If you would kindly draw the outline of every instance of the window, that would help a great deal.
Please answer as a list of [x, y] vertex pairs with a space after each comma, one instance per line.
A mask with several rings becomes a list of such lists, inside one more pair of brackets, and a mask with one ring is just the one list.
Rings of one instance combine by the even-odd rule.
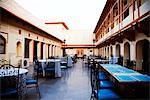
[[1, 35], [0, 36], [0, 54], [5, 54], [5, 50], [6, 42], [5, 38]]
[[123, 15], [124, 19], [123, 17], [124, 20], [129, 14], [129, 7], [124, 13], [124, 17]]
[[25, 49], [25, 54], [24, 52], [25, 56], [24, 54], [25, 58], [29, 58], [29, 48], [30, 50], [29, 46], [30, 40], [29, 39], [25, 39], [25, 47], [24, 45]]

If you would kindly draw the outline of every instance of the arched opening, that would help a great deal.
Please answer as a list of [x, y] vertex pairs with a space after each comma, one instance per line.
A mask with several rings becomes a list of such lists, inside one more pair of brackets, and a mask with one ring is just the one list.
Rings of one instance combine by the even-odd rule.
[[120, 55], [120, 45], [118, 43], [116, 46], [116, 57], [119, 57]]
[[16, 52], [17, 56], [21, 56], [22, 47], [21, 42], [17, 42]]
[[0, 36], [0, 54], [5, 54], [6, 44], [6, 40], [1, 34]]
[[33, 44], [33, 59], [38, 57], [38, 54], [37, 56], [38, 52], [38, 41], [34, 41]]
[[150, 52], [150, 42], [149, 41], [145, 39], [146, 40], [141, 40], [136, 43], [136, 67], [138, 71], [139, 69], [142, 73], [147, 74], [149, 74], [150, 76], [150, 67], [149, 69], [150, 61], [150, 55], [149, 57], [150, 53], [149, 50]]
[[111, 45], [110, 50], [110, 55], [113, 55], [113, 49]]
[[130, 58], [130, 45], [127, 41], [124, 45], [124, 66], [129, 66]]
[[106, 48], [105, 46], [104, 53], [105, 51], [105, 56], [104, 56], [106, 59]]
[[107, 47], [107, 57], [109, 60], [109, 47]]

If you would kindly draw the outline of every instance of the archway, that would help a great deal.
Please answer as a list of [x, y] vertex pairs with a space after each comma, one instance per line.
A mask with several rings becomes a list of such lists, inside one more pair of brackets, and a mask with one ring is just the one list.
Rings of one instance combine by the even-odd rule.
[[0, 36], [0, 54], [5, 54], [6, 44], [6, 40], [1, 34]]
[[113, 55], [113, 49], [111, 45], [110, 50], [110, 55]]
[[124, 65], [127, 66], [129, 65], [130, 57], [130, 45], [127, 41], [124, 45]]
[[150, 53], [149, 50], [150, 52], [150, 42], [149, 41], [145, 39], [146, 40], [141, 40], [136, 43], [136, 64], [137, 70], [141, 70], [141, 72], [145, 74], [149, 74], [150, 76], [150, 67], [149, 69], [150, 61], [150, 55], [149, 57]]
[[116, 57], [119, 57], [120, 55], [120, 45], [118, 43], [116, 46]]
[[38, 55], [38, 41], [34, 41], [33, 44], [33, 61], [35, 57], [36, 59], [38, 57], [37, 53]]

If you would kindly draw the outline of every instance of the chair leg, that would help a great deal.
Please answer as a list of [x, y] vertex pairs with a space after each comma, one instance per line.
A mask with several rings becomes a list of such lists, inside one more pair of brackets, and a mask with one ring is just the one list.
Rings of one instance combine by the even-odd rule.
[[39, 86], [37, 85], [36, 89], [38, 93], [40, 98], [41, 98], [40, 89], [39, 91]]

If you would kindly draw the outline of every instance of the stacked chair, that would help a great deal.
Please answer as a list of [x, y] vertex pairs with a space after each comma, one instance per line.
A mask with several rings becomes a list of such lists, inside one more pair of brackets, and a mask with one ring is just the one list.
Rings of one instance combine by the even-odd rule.
[[111, 81], [110, 82], [108, 76], [105, 72], [101, 72], [100, 69], [100, 68], [93, 59], [93, 62], [91, 66], [90, 76], [91, 82], [92, 91], [91, 98], [90, 100], [96, 100], [94, 99], [101, 100], [118, 100], [119, 98], [119, 96], [113, 91], [114, 85]]

